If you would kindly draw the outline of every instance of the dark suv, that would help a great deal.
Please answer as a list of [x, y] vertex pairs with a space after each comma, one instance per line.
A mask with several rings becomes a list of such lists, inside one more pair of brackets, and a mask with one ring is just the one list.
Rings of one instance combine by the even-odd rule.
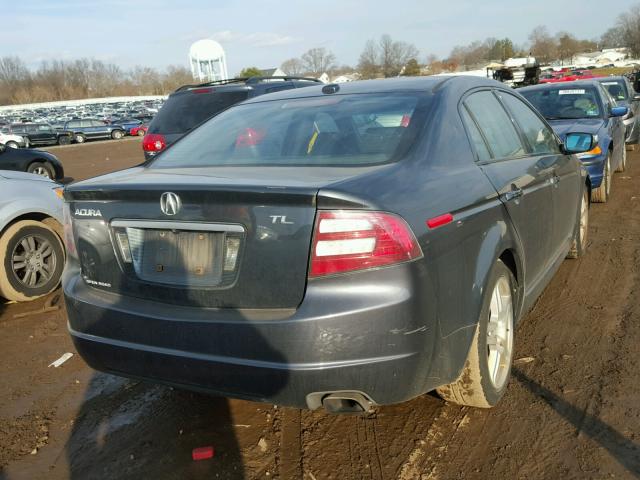
[[69, 131], [59, 131], [54, 129], [50, 124], [32, 123], [17, 123], [3, 127], [3, 131], [16, 135], [22, 136], [25, 140], [25, 147], [33, 146], [58, 145], [63, 145], [71, 143], [72, 135]]
[[287, 77], [262, 77], [238, 78], [218, 81], [195, 85], [186, 85], [179, 88], [169, 96], [167, 100], [150, 124], [147, 135], [143, 138], [143, 150], [147, 160], [151, 158], [201, 123], [233, 105], [250, 98], [279, 91], [316, 85], [323, 82], [313, 78], [285, 76]]
[[125, 131], [124, 127], [118, 124], [107, 124], [103, 121], [95, 119], [84, 119], [80, 120], [73, 120], [69, 121], [64, 124], [64, 130], [72, 132], [74, 141], [77, 143], [83, 143], [88, 140], [93, 139], [105, 139], [109, 138], [116, 139], [122, 139], [125, 135]]

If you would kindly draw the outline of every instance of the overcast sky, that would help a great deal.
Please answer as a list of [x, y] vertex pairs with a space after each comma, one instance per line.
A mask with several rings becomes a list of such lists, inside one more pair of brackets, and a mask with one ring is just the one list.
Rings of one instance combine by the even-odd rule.
[[218, 39], [226, 51], [229, 74], [236, 74], [245, 66], [273, 67], [314, 47], [325, 47], [334, 52], [339, 63], [355, 65], [367, 39], [388, 33], [395, 39], [413, 43], [421, 52], [421, 62], [430, 52], [445, 57], [453, 46], [490, 37], [509, 37], [517, 44], [524, 44], [533, 27], [543, 24], [553, 33], [566, 29], [581, 38], [596, 39], [615, 22], [617, 16], [639, 0], [620, 0], [613, 2], [598, 0], [468, 0], [441, 2], [422, 0], [328, 0], [311, 2], [303, 0], [226, 1], [204, 0], [171, 1], [157, 0], [0, 0], [2, 15], [0, 31], [0, 56], [17, 55], [32, 67], [46, 59], [92, 57], [127, 67], [142, 65], [162, 68], [170, 64], [188, 65], [188, 50], [191, 43], [202, 38]]

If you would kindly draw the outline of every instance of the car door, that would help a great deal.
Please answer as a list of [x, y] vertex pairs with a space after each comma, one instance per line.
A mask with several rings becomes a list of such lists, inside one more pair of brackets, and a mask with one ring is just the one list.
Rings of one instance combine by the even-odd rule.
[[470, 134], [474, 138], [479, 166], [493, 185], [506, 209], [509, 217], [518, 234], [523, 250], [522, 255], [525, 264], [524, 273], [524, 285], [527, 292], [534, 290], [538, 285], [543, 286], [542, 280], [549, 267], [554, 214], [553, 203], [553, 185], [554, 161], [546, 157], [530, 155], [512, 120], [491, 89], [473, 92], [464, 99], [461, 110], [465, 122], [470, 128]]
[[616, 170], [620, 164], [621, 164], [625, 148], [626, 130], [622, 117], [612, 117], [610, 114], [612, 108], [616, 106], [616, 102], [603, 85], [598, 84], [604, 110], [603, 112], [605, 121], [605, 125], [613, 143], [612, 170]]
[[497, 95], [505, 106], [525, 140], [531, 156], [537, 158], [540, 163], [553, 165], [552, 189], [553, 209], [553, 232], [551, 244], [552, 259], [565, 256], [573, 238], [582, 192], [582, 181], [579, 162], [576, 158], [562, 153], [556, 136], [550, 128], [538, 113], [518, 97], [510, 92], [498, 91]]
[[58, 139], [56, 131], [55, 131], [51, 125], [45, 125], [41, 127], [41, 131], [43, 134], [43, 138], [47, 145], [51, 145], [56, 144], [58, 143]]
[[102, 138], [109, 137], [111, 131], [109, 126], [103, 122], [98, 120], [91, 120], [91, 124], [94, 130], [96, 138]]

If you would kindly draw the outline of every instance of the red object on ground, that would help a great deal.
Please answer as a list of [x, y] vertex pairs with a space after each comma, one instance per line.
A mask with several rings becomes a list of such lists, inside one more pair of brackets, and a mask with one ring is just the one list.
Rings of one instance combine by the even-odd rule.
[[214, 450], [213, 446], [208, 446], [204, 447], [194, 448], [192, 451], [192, 457], [194, 461], [203, 460], [213, 458], [214, 454]]

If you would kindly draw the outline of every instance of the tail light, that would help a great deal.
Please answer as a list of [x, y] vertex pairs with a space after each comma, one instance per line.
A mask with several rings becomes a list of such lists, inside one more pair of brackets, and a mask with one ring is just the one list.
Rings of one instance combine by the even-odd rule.
[[317, 216], [311, 254], [310, 277], [314, 277], [386, 266], [416, 259], [423, 255], [414, 235], [404, 220], [396, 215], [380, 212], [338, 211], [320, 211]]
[[70, 208], [70, 204], [65, 202], [63, 206], [63, 226], [64, 240], [67, 256], [76, 257], [77, 259], [77, 251], [73, 231], [72, 217]]
[[145, 152], [159, 152], [163, 150], [166, 146], [166, 141], [164, 136], [160, 134], [148, 134], [147, 132], [143, 139], [142, 145]]

